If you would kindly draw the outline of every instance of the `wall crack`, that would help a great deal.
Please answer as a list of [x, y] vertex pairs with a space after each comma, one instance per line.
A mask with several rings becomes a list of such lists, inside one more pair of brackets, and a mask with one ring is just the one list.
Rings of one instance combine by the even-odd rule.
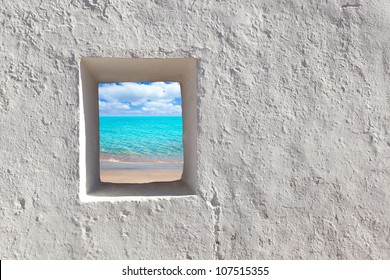
[[361, 4], [355, 3], [349, 4], [351, 3], [347, 3], [341, 6], [342, 9], [351, 8], [358, 8], [362, 6]]
[[214, 258], [218, 260], [223, 259], [223, 258], [220, 252], [220, 242], [219, 238], [220, 226], [220, 221], [221, 205], [219, 201], [217, 193], [214, 187], [212, 187], [212, 191], [213, 195], [212, 199], [210, 201], [206, 201], [212, 210], [213, 222], [213, 231], [212, 233], [214, 238], [213, 249], [214, 254]]

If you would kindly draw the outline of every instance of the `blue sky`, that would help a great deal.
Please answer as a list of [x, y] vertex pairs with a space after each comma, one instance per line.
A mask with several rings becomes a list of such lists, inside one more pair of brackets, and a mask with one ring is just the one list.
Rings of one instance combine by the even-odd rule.
[[123, 83], [98, 83], [99, 99], [99, 110], [100, 116], [181, 116], [181, 101], [180, 84], [176, 82], [125, 82]]

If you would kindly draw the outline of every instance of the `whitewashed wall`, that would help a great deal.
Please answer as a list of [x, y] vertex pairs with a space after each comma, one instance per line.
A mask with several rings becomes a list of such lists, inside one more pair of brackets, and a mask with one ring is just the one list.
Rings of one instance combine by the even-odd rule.
[[[353, 259], [390, 258], [390, 32], [390, 3], [386, 0], [371, 1], [345, 0], [300, 1], [296, 0], [208, 1], [139, 0], [135, 1], [100, 0], [40, 1], [1, 0], [0, 8], [0, 259], [147, 259], [154, 258], [207, 259], [256, 258], [279, 259]], [[194, 197], [126, 202], [81, 203], [79, 199], [79, 58], [90, 57], [191, 57], [199, 59], [198, 78], [198, 195]]]

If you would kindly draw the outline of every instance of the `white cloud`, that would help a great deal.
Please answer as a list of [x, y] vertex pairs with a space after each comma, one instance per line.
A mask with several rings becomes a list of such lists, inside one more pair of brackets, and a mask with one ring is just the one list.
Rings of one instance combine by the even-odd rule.
[[148, 112], [154, 115], [165, 115], [168, 113], [175, 115], [180, 115], [181, 113], [181, 106], [179, 105], [175, 105], [171, 103], [159, 102], [147, 102], [141, 110], [144, 112]]
[[100, 84], [99, 89], [99, 109], [101, 115], [181, 115], [181, 106], [174, 103], [174, 99], [181, 98], [180, 89], [180, 84], [176, 83], [154, 82], [156, 83], [144, 84], [135, 83], [107, 84]]
[[131, 110], [130, 106], [127, 104], [121, 103], [117, 101], [105, 102], [99, 101], [99, 106], [100, 114], [105, 115], [121, 115]]

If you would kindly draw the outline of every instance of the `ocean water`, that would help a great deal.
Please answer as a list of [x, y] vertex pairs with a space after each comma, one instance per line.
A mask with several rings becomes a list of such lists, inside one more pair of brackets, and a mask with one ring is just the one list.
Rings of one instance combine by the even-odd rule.
[[174, 168], [181, 167], [183, 162], [182, 121], [182, 116], [100, 116], [100, 154], [101, 168], [147, 168], [148, 166], [152, 168]]

